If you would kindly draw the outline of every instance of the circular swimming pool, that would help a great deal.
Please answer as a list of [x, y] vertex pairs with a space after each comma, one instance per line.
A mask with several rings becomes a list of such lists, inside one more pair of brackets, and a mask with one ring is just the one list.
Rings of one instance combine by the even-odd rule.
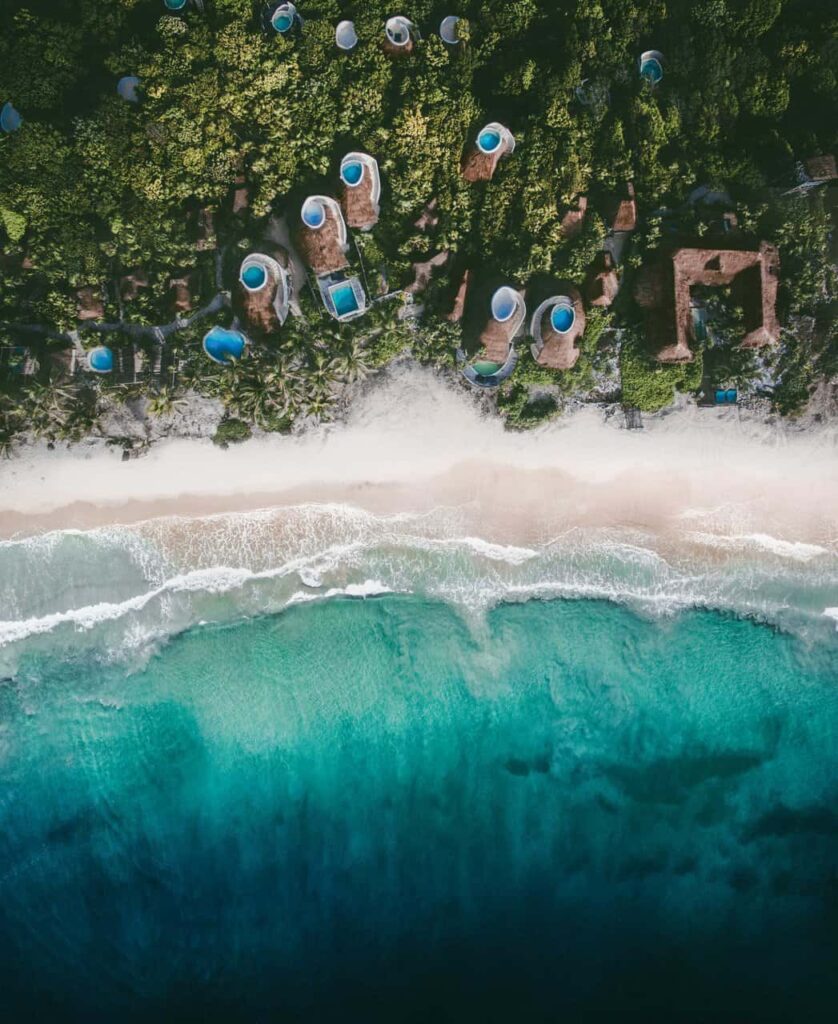
[[251, 291], [257, 291], [263, 288], [267, 281], [267, 274], [265, 266], [254, 260], [249, 262], [244, 262], [240, 275], [240, 279], [247, 289]]
[[563, 334], [568, 332], [572, 327], [575, 321], [575, 312], [572, 305], [565, 303], [555, 305], [551, 312], [550, 319], [551, 325], [556, 332]]
[[318, 199], [310, 198], [304, 202], [301, 213], [303, 223], [308, 227], [312, 229], [317, 229], [323, 226], [326, 219], [326, 212], [322, 204]]
[[179, 11], [186, 7], [187, 0], [164, 0], [164, 6], [171, 11]]
[[501, 134], [496, 130], [492, 128], [487, 128], [480, 133], [477, 140], [479, 149], [485, 153], [490, 154], [496, 151], [499, 147], [501, 143]]
[[504, 322], [510, 319], [515, 311], [517, 303], [517, 294], [513, 289], [507, 286], [503, 286], [496, 291], [492, 297], [491, 308], [492, 315], [495, 320], [499, 322]]
[[359, 161], [352, 161], [345, 163], [341, 168], [341, 178], [347, 185], [356, 186], [360, 183], [363, 177], [364, 169], [363, 164]]
[[104, 374], [112, 373], [114, 362], [114, 358], [112, 350], [106, 346], [98, 346], [90, 351], [87, 356], [89, 369], [95, 373]]
[[16, 131], [20, 126], [22, 122], [22, 118], [18, 112], [10, 102], [6, 102], [0, 110], [0, 129], [7, 134]]

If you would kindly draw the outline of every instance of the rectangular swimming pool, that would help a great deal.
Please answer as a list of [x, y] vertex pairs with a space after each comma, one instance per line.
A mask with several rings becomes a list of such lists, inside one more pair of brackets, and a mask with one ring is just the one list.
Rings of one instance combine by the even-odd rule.
[[339, 318], [355, 312], [360, 308], [351, 283], [343, 283], [333, 287], [330, 291], [330, 295]]

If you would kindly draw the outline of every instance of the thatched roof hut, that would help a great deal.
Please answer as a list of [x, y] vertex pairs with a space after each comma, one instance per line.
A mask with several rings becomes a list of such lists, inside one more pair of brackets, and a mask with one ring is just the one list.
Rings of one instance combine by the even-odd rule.
[[576, 363], [580, 354], [576, 344], [585, 331], [586, 317], [581, 295], [577, 287], [567, 286], [563, 295], [554, 296], [541, 303], [533, 315], [530, 329], [534, 342], [531, 348], [533, 356], [539, 364], [559, 371], [570, 370]]
[[291, 287], [290, 278], [285, 269], [288, 261], [287, 254], [283, 252], [284, 262], [263, 253], [251, 253], [242, 263], [235, 295], [235, 308], [247, 326], [249, 334], [269, 334], [275, 332], [285, 321], [288, 315]]
[[[513, 340], [522, 327], [526, 314], [526, 309], [522, 293], [508, 286], [496, 290], [492, 298], [490, 317], [480, 335], [480, 343], [486, 360], [501, 365], [505, 363]], [[509, 306], [512, 311], [507, 313]]]
[[[297, 233], [297, 243], [300, 254], [316, 275], [332, 273], [345, 268], [349, 264], [346, 257], [347, 241], [346, 227], [341, 210], [333, 198], [321, 196], [312, 196], [307, 199], [303, 205], [302, 223]], [[312, 216], [306, 219], [306, 215], [317, 208], [323, 219]]]
[[498, 123], [492, 121], [479, 132], [475, 141], [465, 156], [462, 165], [462, 175], [468, 182], [487, 181], [492, 179], [499, 160], [514, 151], [515, 139], [510, 130]]
[[80, 321], [104, 320], [104, 303], [100, 290], [93, 286], [84, 286], [77, 291], [77, 316]]
[[365, 153], [349, 153], [341, 162], [341, 186], [340, 203], [348, 226], [363, 231], [370, 230], [377, 222], [379, 217], [380, 179], [378, 164], [374, 158]]
[[619, 290], [619, 282], [610, 252], [602, 252], [593, 265], [586, 283], [586, 297], [590, 305], [605, 308], [611, 305]]
[[414, 50], [414, 26], [410, 20], [402, 16], [393, 16], [386, 22], [382, 44], [384, 52], [393, 57], [400, 57], [409, 55]]

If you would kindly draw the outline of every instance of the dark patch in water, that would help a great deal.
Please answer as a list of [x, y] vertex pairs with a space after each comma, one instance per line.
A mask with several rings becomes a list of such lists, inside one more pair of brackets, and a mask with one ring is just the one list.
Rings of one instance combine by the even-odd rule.
[[608, 765], [604, 774], [629, 797], [640, 803], [659, 804], [678, 804], [693, 790], [709, 782], [733, 780], [760, 766], [766, 758], [752, 753], [722, 753], [657, 759], [639, 767], [623, 764]]
[[517, 758], [509, 758], [504, 765], [505, 770], [514, 776], [525, 777], [533, 773], [538, 774], [548, 774], [550, 770], [550, 758], [544, 754], [528, 760]]
[[780, 804], [763, 815], [745, 831], [743, 837], [746, 842], [770, 837], [779, 838], [797, 834], [813, 834], [831, 838], [838, 836], [838, 815], [828, 807], [822, 806], [796, 810]]

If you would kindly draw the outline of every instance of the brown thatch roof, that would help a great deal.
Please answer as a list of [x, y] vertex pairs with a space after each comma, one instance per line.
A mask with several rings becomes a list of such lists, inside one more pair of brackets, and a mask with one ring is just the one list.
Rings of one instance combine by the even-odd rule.
[[141, 290], [148, 287], [149, 282], [147, 274], [143, 269], [139, 268], [124, 276], [120, 280], [120, 293], [123, 299], [129, 301], [137, 297]]
[[247, 209], [250, 203], [249, 186], [244, 176], [240, 174], [235, 180], [236, 187], [233, 194], [232, 211], [235, 215]]
[[454, 301], [452, 308], [446, 318], [450, 321], [456, 323], [462, 319], [464, 313], [466, 300], [472, 277], [472, 270], [466, 269], [463, 273]]
[[340, 241], [340, 228], [332, 209], [326, 207], [326, 222], [318, 229], [312, 229], [302, 224], [297, 235], [297, 242], [300, 253], [305, 261], [317, 275], [334, 272], [346, 268], [348, 262]]
[[630, 232], [635, 230], [637, 223], [637, 209], [633, 184], [628, 182], [625, 196], [616, 196], [612, 198], [606, 209], [606, 215], [610, 222], [610, 230], [614, 232]]
[[100, 290], [92, 286], [84, 286], [77, 291], [78, 305], [76, 310], [79, 321], [98, 320], [104, 319], [104, 305]]
[[420, 216], [414, 224], [417, 229], [424, 232], [431, 228], [436, 227], [439, 222], [439, 214], [437, 211], [438, 201], [435, 196], [428, 203]]
[[490, 317], [480, 336], [480, 342], [486, 358], [490, 361], [501, 364], [505, 362], [508, 356], [511, 343], [520, 328], [521, 320], [518, 308], [507, 321], [500, 322]]
[[192, 295], [197, 292], [198, 284], [198, 274], [194, 271], [190, 271], [180, 277], [171, 279], [170, 286], [172, 293], [172, 304], [176, 315], [189, 312], [193, 309]]
[[405, 287], [404, 291], [408, 293], [415, 294], [425, 290], [430, 282], [434, 269], [443, 266], [447, 261], [450, 255], [448, 251], [442, 251], [433, 256], [429, 261], [413, 263], [414, 276], [414, 280]]
[[236, 304], [247, 324], [250, 331], [256, 334], [269, 334], [280, 328], [273, 304], [279, 282], [271, 273], [268, 285], [258, 292], [250, 292], [239, 281], [236, 290]]
[[361, 182], [355, 186], [348, 186], [344, 184], [340, 195], [340, 201], [346, 222], [349, 227], [362, 230], [370, 228], [377, 223], [379, 214], [377, 207], [373, 200], [374, 183], [372, 173], [369, 167], [365, 166]]
[[576, 288], [567, 288], [566, 293], [573, 303], [575, 315], [574, 324], [566, 334], [559, 334], [554, 330], [550, 318], [552, 307], [548, 307], [542, 316], [541, 331], [543, 346], [535, 358], [539, 364], [557, 370], [567, 370], [573, 368], [580, 354], [575, 342], [585, 332], [586, 318], [581, 295]]
[[586, 294], [590, 305], [601, 307], [609, 307], [619, 291], [619, 282], [610, 253], [604, 251], [595, 262], [591, 269], [586, 284]]
[[462, 164], [462, 175], [468, 182], [486, 181], [491, 180], [501, 156], [505, 151], [505, 147], [501, 146], [494, 152], [490, 154], [483, 153], [475, 144], [467, 153]]
[[686, 362], [692, 360], [693, 318], [691, 303], [692, 286], [723, 287], [731, 284], [744, 310], [747, 332], [740, 344], [745, 347], [759, 347], [778, 342], [780, 330], [775, 308], [779, 278], [779, 252], [772, 244], [762, 242], [757, 250], [694, 248], [679, 248], [672, 253], [668, 274], [663, 266], [647, 269], [639, 280], [635, 295], [638, 301], [650, 311], [648, 326], [651, 338], [659, 348], [657, 359], [664, 362]]
[[398, 46], [390, 42], [389, 38], [385, 35], [382, 44], [382, 48], [387, 55], [394, 57], [399, 57], [406, 56], [412, 53], [414, 48], [414, 42], [412, 37], [405, 45]]
[[828, 181], [838, 179], [838, 171], [835, 156], [830, 154], [809, 158], [804, 164], [807, 175], [814, 181]]

